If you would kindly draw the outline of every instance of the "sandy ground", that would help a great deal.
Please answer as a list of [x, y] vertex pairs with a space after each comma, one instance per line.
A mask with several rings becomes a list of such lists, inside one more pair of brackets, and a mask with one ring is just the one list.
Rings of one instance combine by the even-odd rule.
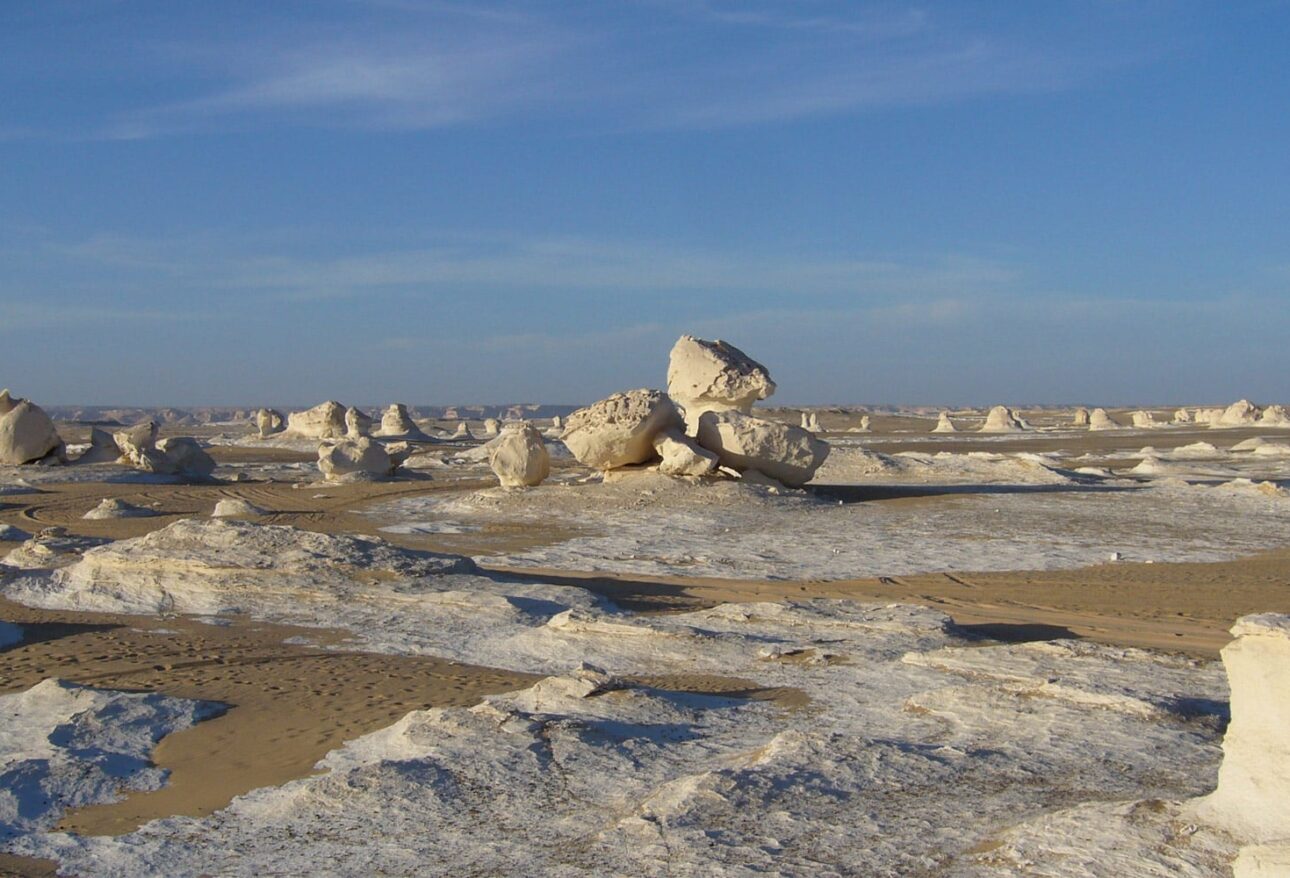
[[[420, 707], [475, 704], [484, 694], [527, 686], [527, 676], [436, 659], [327, 650], [344, 642], [344, 633], [268, 625], [241, 618], [219, 627], [184, 618], [155, 618], [45, 611], [0, 601], [0, 619], [36, 627], [34, 637], [0, 653], [0, 692], [20, 691], [50, 676], [110, 688], [153, 691], [228, 704], [226, 714], [166, 738], [155, 750], [155, 761], [172, 772], [166, 788], [67, 814], [61, 827], [89, 834], [118, 834], [160, 815], [209, 813], [244, 791], [306, 775], [325, 752]], [[626, 577], [530, 569], [505, 571], [516, 577], [586, 587], [638, 612], [671, 612], [740, 601], [812, 597], [839, 597], [932, 605], [986, 638], [1020, 640], [1078, 636], [1112, 644], [1151, 647], [1212, 658], [1226, 642], [1233, 619], [1250, 612], [1290, 612], [1290, 547], [1251, 558], [1212, 564], [1107, 564], [1068, 571], [936, 574], [847, 581], [770, 582], [669, 577]], [[37, 492], [3, 497], [0, 521], [32, 532], [55, 524], [77, 534], [121, 539], [141, 535], [184, 517], [208, 515], [220, 499], [238, 496], [272, 512], [261, 520], [328, 532], [377, 533], [382, 521], [362, 512], [374, 504], [435, 491], [477, 489], [487, 482], [419, 480], [300, 488], [272, 481], [180, 486], [94, 483], [47, 485]], [[1008, 451], [1064, 449], [1076, 454], [1126, 448], [1126, 436], [1084, 435], [1013, 440]], [[800, 693], [756, 690], [738, 679], [650, 679], [664, 688], [732, 692], [800, 707]], [[152, 507], [162, 514], [147, 518], [86, 522], [80, 516], [109, 496]], [[1245, 431], [1163, 431], [1141, 441], [1163, 447], [1204, 439], [1230, 445], [1245, 437]], [[301, 460], [309, 456], [281, 450], [221, 448], [214, 451], [223, 462]], [[470, 552], [469, 536], [402, 537], [380, 534], [393, 542], [448, 551]], [[892, 450], [971, 450], [989, 440], [928, 438], [917, 443], [893, 443]], [[52, 864], [0, 856], [0, 874], [52, 874]], [[560, 539], [558, 533], [515, 533], [515, 543]], [[492, 548], [504, 547], [506, 535], [488, 534]], [[0, 555], [17, 544], [0, 542]]]

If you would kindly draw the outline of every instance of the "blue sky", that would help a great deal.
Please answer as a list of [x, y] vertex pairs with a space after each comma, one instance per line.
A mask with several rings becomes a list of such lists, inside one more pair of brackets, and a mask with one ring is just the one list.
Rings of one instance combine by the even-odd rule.
[[331, 0], [197, 3], [49, 0], [0, 4], [0, 384], [45, 403], [310, 404], [326, 397], [365, 402], [584, 402], [627, 387], [663, 385], [669, 345], [682, 332], [727, 338], [770, 366], [785, 403], [1183, 402], [1290, 399], [1290, 6], [1286, 2], [850, 3], [836, 2]]

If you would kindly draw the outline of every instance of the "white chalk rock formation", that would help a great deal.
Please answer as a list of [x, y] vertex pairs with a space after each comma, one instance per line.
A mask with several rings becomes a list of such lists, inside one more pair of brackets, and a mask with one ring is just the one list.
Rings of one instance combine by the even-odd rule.
[[700, 416], [705, 412], [734, 410], [747, 414], [755, 401], [770, 397], [777, 389], [767, 369], [733, 346], [721, 340], [709, 341], [686, 335], [680, 338], [671, 350], [668, 371], [668, 394], [683, 409], [687, 431], [694, 436]]
[[806, 429], [814, 433], [818, 433], [821, 432], [821, 427], [818, 418], [818, 414], [814, 412], [811, 412], [808, 417]]
[[84, 514], [82, 518], [86, 520], [105, 520], [144, 517], [152, 517], [158, 514], [155, 510], [134, 505], [117, 498], [105, 498], [95, 507]]
[[77, 458], [76, 463], [92, 464], [97, 463], [113, 463], [120, 459], [123, 454], [110, 433], [96, 427], [91, 429], [90, 436], [90, 446]]
[[860, 432], [871, 432], [871, 418], [869, 415], [865, 415], [860, 418], [859, 429]]
[[1264, 409], [1258, 420], [1258, 425], [1265, 427], [1290, 427], [1290, 415], [1282, 405], [1271, 405]]
[[1267, 614], [1241, 617], [1231, 631], [1235, 637], [1220, 653], [1229, 679], [1231, 719], [1223, 741], [1223, 758], [1215, 791], [1195, 804], [1205, 821], [1219, 825], [1244, 840], [1260, 843], [1290, 840], [1290, 724], [1290, 615]]
[[498, 437], [488, 444], [488, 461], [493, 473], [497, 476], [502, 487], [533, 487], [541, 484], [550, 474], [550, 457], [541, 434], [535, 426], [526, 422], [508, 423]]
[[559, 430], [563, 430], [564, 424], [562, 416], [558, 415], [554, 415], [552, 419], [552, 428]]
[[1216, 427], [1236, 427], [1251, 426], [1257, 423], [1260, 410], [1248, 400], [1242, 399], [1229, 406], [1215, 419], [1210, 421], [1210, 425]]
[[1105, 409], [1101, 408], [1095, 408], [1090, 415], [1089, 426], [1089, 431], [1102, 431], [1119, 429], [1119, 425], [1110, 418]]
[[956, 432], [956, 428], [952, 422], [948, 411], [944, 411], [939, 414], [937, 423], [931, 432], [936, 433], [952, 433]]
[[25, 399], [13, 399], [7, 389], [0, 392], [0, 465], [20, 465], [32, 463], [66, 463], [65, 446], [52, 421], [40, 407]]
[[345, 407], [334, 401], [327, 401], [305, 411], [289, 413], [287, 431], [302, 438], [324, 439], [336, 439], [344, 437], [347, 431]]
[[1185, 408], [1179, 408], [1174, 414], [1173, 423], [1178, 424], [1188, 424], [1193, 422], [1193, 417], [1191, 411]]
[[242, 498], [224, 498], [217, 502], [211, 514], [212, 518], [248, 518], [266, 515], [268, 511]]
[[183, 476], [187, 478], [208, 478], [213, 472], [216, 465], [214, 461], [195, 439], [188, 437], [170, 437], [159, 440], [156, 445], [156, 450], [161, 453], [165, 462], [162, 468], [149, 471]]
[[453, 437], [454, 439], [463, 440], [472, 440], [475, 438], [470, 430], [467, 422], [463, 420], [459, 422]]
[[149, 420], [137, 424], [124, 430], [118, 431], [113, 434], [113, 441], [120, 451], [122, 462], [129, 463], [137, 465], [137, 461], [142, 455], [144, 451], [155, 448], [158, 437], [159, 427], [155, 421]]
[[259, 438], [266, 438], [272, 435], [282, 432], [286, 429], [286, 420], [281, 413], [273, 409], [261, 408], [256, 412], [256, 422]]
[[653, 438], [653, 447], [661, 461], [658, 466], [658, 471], [666, 475], [679, 476], [701, 476], [711, 473], [718, 466], [718, 456], [713, 452], [699, 446], [679, 429], [674, 428], [663, 431]]
[[1134, 429], [1153, 429], [1159, 426], [1155, 420], [1151, 412], [1143, 410], [1132, 412], [1131, 416]]
[[494, 437], [500, 435], [500, 422], [495, 418], [487, 418], [483, 421], [485, 436]]
[[671, 398], [657, 390], [639, 389], [613, 395], [592, 405], [576, 411], [568, 416], [562, 440], [579, 462], [594, 469], [605, 470], [647, 462], [655, 458], [654, 438], [667, 430], [681, 427], [683, 422]]
[[325, 479], [333, 481], [353, 481], [387, 477], [393, 474], [398, 465], [384, 446], [369, 437], [360, 437], [355, 439], [345, 439], [320, 445], [318, 451], [318, 466]]
[[697, 441], [700, 446], [717, 454], [720, 464], [742, 473], [751, 470], [756, 470], [790, 487], [800, 487], [808, 482], [828, 455], [830, 448], [829, 444], [800, 428], [730, 410], [705, 412], [700, 418]]
[[994, 433], [1023, 432], [1026, 428], [1010, 409], [1001, 404], [990, 409], [985, 422], [980, 429], [980, 432]]
[[807, 412], [801, 412], [800, 418], [799, 425], [801, 429], [809, 429], [809, 418]]
[[346, 437], [352, 439], [370, 436], [373, 421], [371, 417], [355, 407], [351, 406], [345, 411]]
[[1072, 419], [1071, 426], [1087, 428], [1090, 422], [1090, 414], [1088, 409], [1084, 407], [1078, 407], [1075, 411]]
[[414, 441], [429, 441], [430, 437], [417, 425], [411, 416], [407, 406], [401, 403], [393, 403], [383, 413], [378, 435], [390, 438], [399, 438]]

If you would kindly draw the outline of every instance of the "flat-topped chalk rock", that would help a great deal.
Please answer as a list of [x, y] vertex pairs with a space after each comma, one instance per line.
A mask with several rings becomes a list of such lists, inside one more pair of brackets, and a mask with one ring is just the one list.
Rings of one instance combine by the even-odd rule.
[[994, 406], [988, 413], [986, 419], [979, 432], [994, 433], [1023, 432], [1028, 428], [1020, 421], [1010, 409], [1002, 405]]
[[286, 429], [286, 420], [282, 414], [276, 410], [267, 408], [260, 408], [256, 414], [256, 424], [259, 438], [266, 438], [272, 435], [282, 432]]
[[956, 429], [951, 419], [948, 411], [944, 411], [939, 414], [937, 423], [931, 432], [934, 433], [955, 433]]
[[489, 466], [503, 487], [533, 487], [539, 485], [550, 475], [550, 457], [541, 434], [535, 426], [526, 422], [515, 422], [506, 424], [497, 438], [487, 445]]
[[344, 437], [347, 431], [346, 418], [346, 408], [336, 401], [327, 401], [305, 411], [289, 413], [287, 432], [300, 437], [318, 439], [336, 439]]
[[34, 463], [66, 463], [65, 446], [52, 421], [43, 409], [26, 399], [14, 399], [7, 389], [0, 391], [0, 465], [22, 465]]
[[655, 458], [654, 438], [667, 430], [681, 428], [684, 422], [671, 399], [659, 390], [639, 389], [616, 394], [570, 414], [561, 439], [579, 462], [594, 469], [605, 470], [647, 462]]
[[684, 334], [671, 349], [667, 377], [668, 393], [683, 411], [688, 432], [692, 435], [696, 432], [699, 418], [704, 412], [733, 410], [750, 414], [754, 402], [771, 397], [777, 388], [767, 369], [737, 348], [721, 340], [709, 341]]
[[807, 431], [797, 427], [731, 410], [705, 412], [700, 418], [696, 440], [700, 446], [717, 454], [720, 464], [742, 473], [749, 470], [756, 470], [789, 487], [800, 487], [808, 482], [828, 455], [831, 446]]
[[1261, 843], [1290, 840], [1290, 707], [1290, 615], [1264, 614], [1241, 617], [1231, 631], [1236, 638], [1220, 652], [1229, 679], [1231, 719], [1223, 741], [1223, 758], [1215, 791], [1195, 804], [1204, 820], [1221, 826], [1246, 841]]

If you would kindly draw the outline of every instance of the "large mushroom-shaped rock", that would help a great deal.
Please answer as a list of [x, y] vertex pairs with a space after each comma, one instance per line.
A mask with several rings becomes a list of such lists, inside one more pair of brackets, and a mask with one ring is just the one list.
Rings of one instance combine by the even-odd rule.
[[357, 408], [350, 406], [345, 413], [346, 437], [352, 439], [370, 436], [373, 419]]
[[1090, 422], [1090, 413], [1088, 409], [1084, 407], [1078, 407], [1075, 411], [1072, 419], [1071, 426], [1087, 428]]
[[13, 400], [7, 389], [0, 393], [0, 465], [20, 465], [39, 462], [66, 462], [65, 445], [48, 415], [38, 406], [25, 399]]
[[550, 457], [541, 434], [534, 425], [524, 422], [507, 423], [496, 439], [488, 444], [488, 457], [489, 465], [503, 487], [531, 487], [539, 485], [550, 474]]
[[256, 422], [259, 438], [266, 438], [271, 435], [282, 432], [286, 427], [286, 420], [281, 413], [273, 409], [261, 408], [256, 412]]
[[655, 458], [654, 438], [668, 429], [680, 429], [684, 422], [670, 398], [657, 390], [640, 389], [615, 394], [569, 415], [561, 439], [579, 462], [594, 469], [605, 470], [646, 462]]
[[393, 403], [383, 412], [379, 435], [386, 437], [425, 441], [430, 439], [415, 422], [411, 416], [407, 406], [401, 403]]
[[980, 432], [994, 433], [1023, 432], [1026, 428], [1010, 409], [1002, 405], [998, 405], [989, 410], [985, 423], [980, 427]]
[[671, 350], [668, 371], [668, 394], [683, 409], [688, 433], [695, 434], [700, 416], [705, 412], [733, 410], [749, 414], [754, 402], [770, 397], [777, 389], [767, 369], [733, 346], [721, 340], [709, 341], [686, 335], [680, 338]]
[[327, 401], [306, 411], [289, 413], [287, 431], [301, 437], [319, 439], [335, 439], [344, 437], [347, 430], [346, 419], [346, 409], [339, 402]]
[[697, 441], [700, 446], [717, 454], [720, 464], [740, 472], [756, 470], [789, 487], [800, 487], [808, 482], [829, 453], [830, 445], [801, 428], [731, 410], [706, 412], [700, 417]]
[[1259, 843], [1290, 839], [1290, 736], [1286, 733], [1290, 726], [1290, 616], [1271, 614], [1241, 617], [1232, 630], [1235, 639], [1220, 652], [1229, 679], [1231, 719], [1223, 740], [1223, 758], [1215, 791], [1196, 803], [1201, 816], [1246, 840]]
[[77, 458], [76, 463], [92, 464], [97, 463], [113, 463], [121, 459], [122, 453], [112, 435], [101, 429], [93, 427], [90, 433], [90, 446]]
[[657, 469], [663, 474], [677, 476], [701, 476], [712, 472], [718, 466], [718, 458], [717, 454], [699, 446], [677, 427], [663, 431], [654, 437], [653, 446], [656, 453], [661, 460]]
[[949, 412], [944, 411], [939, 414], [937, 423], [931, 432], [936, 433], [955, 433], [956, 429], [950, 417]]
[[323, 443], [318, 450], [318, 467], [325, 478], [332, 481], [367, 480], [386, 477], [392, 475], [397, 465], [384, 446], [368, 437], [360, 437], [356, 439], [344, 439], [331, 443]]
[[1101, 408], [1095, 408], [1090, 415], [1088, 430], [1093, 431], [1099, 431], [1119, 429], [1119, 425], [1110, 418], [1105, 409]]

